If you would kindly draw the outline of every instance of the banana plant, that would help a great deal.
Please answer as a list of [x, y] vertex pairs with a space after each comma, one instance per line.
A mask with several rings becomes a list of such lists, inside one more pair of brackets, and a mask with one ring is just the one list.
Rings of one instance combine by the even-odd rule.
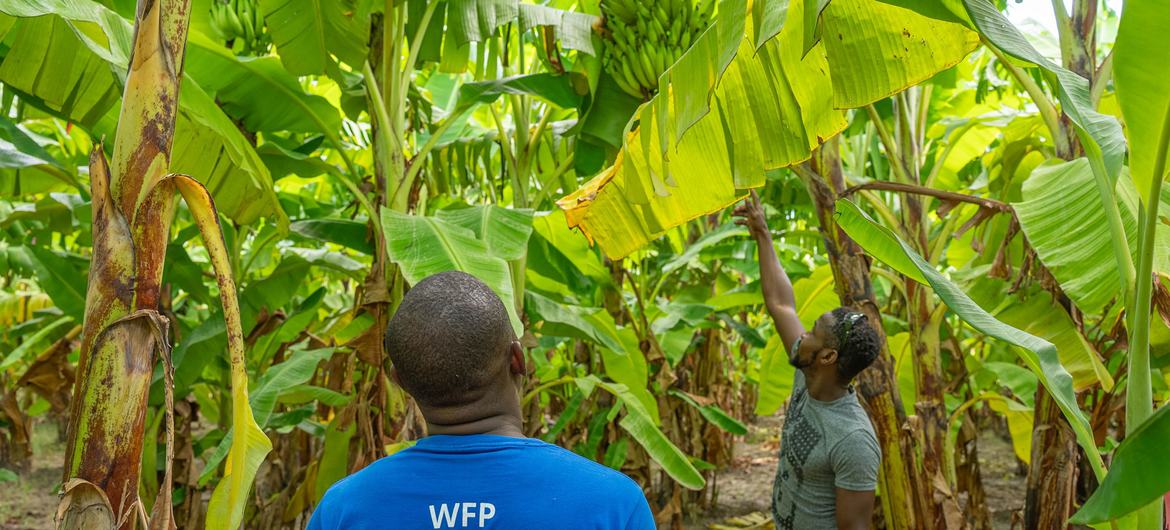
[[77, 384], [74, 394], [62, 500], [57, 525], [68, 529], [98, 525], [134, 529], [143, 510], [137, 493], [144, 432], [147, 394], [154, 362], [161, 362], [166, 379], [167, 452], [166, 473], [148, 523], [155, 528], [173, 527], [170, 457], [173, 435], [170, 344], [170, 322], [158, 310], [165, 251], [175, 204], [173, 196], [176, 189], [186, 200], [212, 257], [228, 328], [236, 439], [226, 473], [211, 501], [209, 525], [226, 529], [241, 524], [245, 499], [257, 466], [272, 445], [255, 424], [247, 404], [247, 379], [243, 369], [242, 334], [232, 274], [213, 202], [205, 187], [187, 176], [168, 176], [179, 92], [187, 32], [188, 2], [143, 2], [137, 12], [134, 45], [111, 167], [99, 142], [90, 159], [94, 247], [86, 299]]

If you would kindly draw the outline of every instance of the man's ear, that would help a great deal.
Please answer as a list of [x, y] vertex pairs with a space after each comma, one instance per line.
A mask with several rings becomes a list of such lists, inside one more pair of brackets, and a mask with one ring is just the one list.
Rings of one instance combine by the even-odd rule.
[[816, 362], [823, 366], [827, 366], [835, 364], [838, 358], [838, 353], [836, 349], [828, 348], [824, 348], [818, 352]]
[[527, 373], [527, 368], [523, 349], [519, 341], [512, 341], [509, 346], [509, 366], [511, 374], [516, 375], [523, 375]]

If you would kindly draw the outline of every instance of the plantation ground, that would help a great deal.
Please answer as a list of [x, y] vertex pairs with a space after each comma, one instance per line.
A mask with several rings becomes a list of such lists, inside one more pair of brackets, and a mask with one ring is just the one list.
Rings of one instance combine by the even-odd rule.
[[[754, 513], [767, 514], [773, 476], [776, 465], [782, 414], [759, 418], [749, 426], [749, 434], [736, 442], [735, 464], [717, 474], [718, 504], [712, 511], [699, 517], [690, 517], [687, 522], [687, 530], [702, 530], [731, 518]], [[28, 478], [14, 484], [0, 484], [5, 500], [0, 506], [0, 530], [38, 530], [51, 527], [57, 500], [53, 492], [60, 480], [64, 446], [57, 442], [55, 426], [41, 422], [35, 429], [33, 470]], [[1010, 443], [994, 431], [986, 430], [979, 440], [980, 460], [994, 529], [1011, 529], [1012, 514], [1022, 509], [1024, 502], [1024, 478], [1016, 473], [1017, 468]]]
[[[717, 506], [709, 513], [687, 519], [687, 530], [706, 530], [712, 523], [734, 527], [727, 519], [755, 513], [769, 514], [770, 495], [776, 465], [780, 431], [783, 421], [782, 413], [773, 416], [757, 418], [749, 427], [749, 434], [736, 442], [736, 455], [733, 466], [720, 472], [716, 479], [718, 490]], [[1000, 434], [989, 429], [983, 431], [978, 441], [980, 464], [993, 526], [996, 530], [1012, 528], [1013, 513], [1024, 509], [1025, 477], [1020, 474], [1010, 441]], [[753, 526], [752, 528], [772, 528]]]

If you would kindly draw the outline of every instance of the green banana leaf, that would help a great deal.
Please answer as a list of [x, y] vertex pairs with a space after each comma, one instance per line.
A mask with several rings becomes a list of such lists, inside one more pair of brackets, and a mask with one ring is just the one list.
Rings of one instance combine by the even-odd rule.
[[532, 221], [534, 231], [545, 241], [571, 263], [581, 274], [602, 285], [610, 285], [613, 281], [610, 272], [594, 249], [589, 248], [588, 242], [567, 226], [565, 213], [559, 209], [549, 212], [543, 212], [535, 214]]
[[620, 337], [612, 316], [602, 308], [586, 307], [554, 301], [531, 290], [527, 290], [525, 294], [527, 301], [526, 307], [532, 316], [531, 323], [543, 322], [539, 327], [539, 332], [544, 335], [573, 337], [591, 341], [616, 352], [627, 353]]
[[896, 334], [887, 336], [887, 346], [894, 363], [894, 370], [903, 407], [907, 415], [916, 414], [914, 405], [917, 401], [917, 385], [914, 372], [914, 355], [910, 343], [910, 332], [901, 332]]
[[698, 410], [704, 418], [721, 429], [732, 434], [741, 436], [747, 434], [748, 430], [745, 425], [714, 404], [702, 405], [691, 395], [681, 390], [672, 388], [669, 392], [670, 395], [677, 397]]
[[761, 351], [761, 362], [758, 380], [759, 389], [755, 411], [756, 416], [767, 416], [775, 413], [791, 393], [796, 369], [789, 362], [787, 352], [778, 333], [772, 335], [767, 344]]
[[276, 57], [237, 57], [228, 49], [200, 33], [190, 33], [188, 40], [188, 51], [184, 66], [185, 72], [193, 78], [199, 80], [202, 88], [213, 95], [228, 115], [241, 119], [247, 130], [257, 132], [272, 132], [285, 131], [331, 135], [340, 131], [342, 122], [339, 110], [321, 96], [307, 94], [295, 78], [282, 67]]
[[502, 95], [510, 94], [535, 96], [559, 107], [569, 109], [579, 107], [587, 87], [587, 81], [584, 76], [578, 73], [555, 74], [551, 73], [539, 73], [537, 74], [520, 75], [487, 81], [465, 83], [459, 86], [457, 104], [453, 112], [457, 114], [474, 105], [492, 103]]
[[325, 241], [343, 246], [367, 255], [373, 255], [374, 249], [367, 223], [345, 219], [304, 219], [295, 221], [290, 224], [290, 231], [311, 240]]
[[[28, 134], [27, 130], [6, 118], [0, 116], [0, 195], [12, 197], [56, 191], [75, 188], [72, 177], [66, 174], [64, 166], [59, 162]], [[5, 219], [0, 224], [9, 221]]]
[[[1088, 313], [1098, 313], [1109, 301], [1122, 294], [1113, 254], [1111, 238], [1088, 159], [1081, 158], [1070, 162], [1054, 162], [1038, 166], [1022, 186], [1022, 201], [1013, 203], [1022, 229], [1041, 260], [1080, 309]], [[1138, 213], [1137, 197], [1128, 171], [1123, 169], [1114, 189], [1130, 249], [1137, 251]], [[1170, 273], [1170, 233], [1162, 229], [1156, 236], [1154, 272]], [[1159, 209], [1170, 215], [1170, 206], [1164, 200]]]
[[[132, 24], [93, 0], [51, 0], [35, 3], [1, 0], [0, 30], [5, 47], [0, 55], [0, 81], [17, 92], [30, 104], [83, 127], [95, 138], [104, 137], [112, 146], [132, 34]], [[196, 175], [211, 191], [221, 211], [239, 223], [251, 223], [261, 216], [271, 216], [283, 225], [288, 221], [276, 199], [270, 175], [251, 146], [235, 125], [191, 77], [187, 76], [182, 85], [170, 170]]]
[[519, 260], [525, 256], [532, 231], [532, 210], [504, 208], [494, 205], [478, 205], [465, 208], [455, 208], [439, 210], [436, 215], [439, 219], [472, 231], [476, 237], [485, 243], [490, 254], [506, 261]]
[[663, 469], [671, 477], [684, 487], [694, 490], [701, 490], [705, 485], [705, 480], [686, 455], [672, 443], [656, 425], [656, 419], [643, 407], [638, 399], [629, 393], [625, 385], [608, 383], [592, 375], [573, 380], [585, 395], [592, 393], [593, 389], [599, 387], [609, 392], [619, 399], [625, 407], [626, 414], [619, 421], [619, 425], [631, 435]]
[[286, 69], [294, 75], [306, 75], [323, 74], [334, 66], [334, 56], [356, 71], [360, 71], [368, 55], [367, 43], [369, 39], [369, 3], [350, 0], [260, 0], [259, 5], [274, 46]]
[[1164, 154], [1170, 146], [1170, 78], [1170, 69], [1165, 68], [1170, 61], [1170, 47], [1165, 46], [1162, 37], [1166, 28], [1170, 26], [1170, 7], [1164, 1], [1150, 0], [1129, 0], [1126, 4], [1118, 31], [1114, 52], [1113, 75], [1117, 97], [1125, 123], [1130, 152], [1129, 164], [1137, 188], [1145, 197], [1153, 180], [1165, 178], [1165, 174], [1155, 174], [1155, 164], [1159, 151]]
[[967, 286], [967, 291], [978, 304], [1001, 321], [1052, 343], [1056, 346], [1061, 362], [1073, 378], [1074, 389], [1080, 391], [1100, 384], [1104, 390], [1112, 390], [1114, 382], [1111, 375], [1101, 362], [1100, 355], [1081, 333], [1067, 312], [1057, 306], [1049, 293], [1039, 290], [1029, 293], [1008, 294], [1008, 285], [1004, 281], [988, 278], [982, 278]]
[[84, 271], [80, 270], [69, 260], [42, 246], [21, 246], [9, 248], [9, 261], [37, 278], [38, 284], [53, 301], [53, 305], [80, 323], [84, 318], [86, 303], [86, 284]]
[[1079, 408], [1074, 391], [1072, 377], [1061, 363], [1056, 348], [1052, 343], [999, 321], [976, 303], [959, 287], [943, 276], [894, 234], [871, 219], [852, 202], [843, 199], [836, 202], [836, 219], [840, 227], [872, 256], [892, 267], [898, 272], [931, 287], [951, 310], [979, 332], [1017, 346], [1014, 350], [1024, 362], [1037, 376], [1059, 407], [1072, 428], [1078, 442], [1088, 456], [1095, 473], [1104, 476], [1104, 465], [1085, 414]]
[[507, 262], [493, 255], [485, 242], [477, 239], [473, 231], [434, 217], [408, 215], [383, 208], [381, 220], [386, 238], [386, 249], [390, 260], [399, 266], [407, 283], [414, 284], [436, 273], [457, 270], [470, 274], [492, 288], [504, 303], [517, 336], [523, 335], [523, 326], [517, 315], [513, 287]]
[[274, 409], [277, 399], [282, 393], [306, 382], [313, 376], [319, 363], [332, 356], [334, 348], [326, 348], [308, 350], [292, 348], [286, 360], [270, 367], [256, 383], [249, 400], [257, 424], [262, 427], [267, 425]]
[[639, 337], [629, 328], [622, 328], [617, 331], [623, 346], [621, 350], [611, 350], [605, 347], [600, 348], [605, 374], [612, 380], [619, 384], [624, 386], [628, 396], [632, 396], [645, 411], [656, 427], [660, 425], [659, 411], [657, 401], [647, 388], [649, 380], [649, 371], [644, 354], [639, 347]]
[[30, 336], [23, 338], [22, 342], [0, 359], [0, 371], [4, 371], [21, 360], [36, 347], [60, 329], [69, 324], [75, 321], [69, 316], [63, 316], [54, 320], [38, 330]]
[[1120, 125], [1114, 117], [1097, 112], [1091, 99], [1089, 83], [1086, 79], [1055, 64], [1040, 54], [997, 8], [993, 3], [982, 0], [962, 0], [969, 16], [980, 33], [1003, 52], [1019, 60], [1034, 64], [1043, 70], [1055, 88], [1063, 111], [1078, 129], [1084, 132], [1081, 138], [1091, 156], [1097, 156], [1098, 149], [1107, 176], [1112, 181], [1116, 179], [1121, 169], [1126, 148]]
[[313, 498], [314, 502], [319, 502], [330, 486], [349, 474], [348, 463], [350, 441], [356, 432], [356, 422], [351, 414], [347, 414], [343, 412], [335, 415], [333, 419], [325, 430], [324, 439], [321, 457], [318, 465]]
[[456, 47], [461, 47], [470, 42], [482, 42], [493, 36], [499, 28], [511, 22], [518, 21], [523, 32], [538, 26], [552, 27], [563, 47], [590, 54], [595, 54], [592, 42], [593, 27], [598, 21], [598, 17], [583, 13], [563, 11], [549, 6], [524, 4], [518, 0], [447, 0], [447, 31]]
[[1101, 485], [1068, 522], [1076, 524], [1101, 523], [1116, 519], [1147, 506], [1160, 499], [1170, 490], [1170, 471], [1166, 468], [1170, 460], [1170, 445], [1166, 444], [1170, 437], [1170, 407], [1163, 406], [1133, 432], [1125, 438], [1114, 452], [1109, 471]]
[[822, 265], [814, 270], [810, 276], [796, 281], [793, 285], [794, 294], [797, 301], [797, 315], [805, 329], [811, 329], [818, 318], [825, 313], [837, 308], [841, 305], [839, 297], [834, 288], [834, 280], [831, 267], [827, 265]]

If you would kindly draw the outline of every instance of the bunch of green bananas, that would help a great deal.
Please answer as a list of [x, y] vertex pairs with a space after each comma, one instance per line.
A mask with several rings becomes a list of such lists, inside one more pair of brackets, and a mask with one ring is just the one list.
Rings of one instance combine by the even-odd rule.
[[600, 6], [609, 43], [604, 60], [606, 69], [624, 91], [640, 99], [649, 98], [657, 89], [659, 75], [683, 54], [710, 23], [717, 0], [601, 0]]
[[212, 24], [224, 37], [227, 42], [240, 40], [246, 53], [263, 50], [265, 46], [264, 23], [259, 9], [258, 0], [212, 0], [211, 15]]

